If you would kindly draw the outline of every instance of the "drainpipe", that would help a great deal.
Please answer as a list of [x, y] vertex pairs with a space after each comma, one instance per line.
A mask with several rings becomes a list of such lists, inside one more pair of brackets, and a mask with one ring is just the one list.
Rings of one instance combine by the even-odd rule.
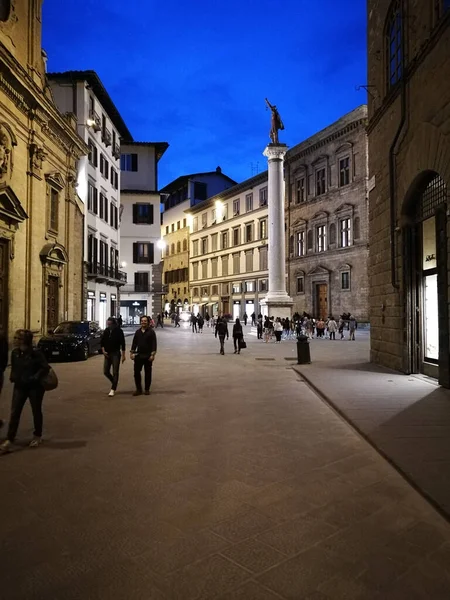
[[406, 94], [405, 51], [406, 47], [405, 38], [405, 15], [405, 1], [402, 4], [402, 50], [403, 66], [401, 84], [401, 117], [398, 129], [389, 150], [389, 175], [390, 197], [390, 243], [391, 265], [391, 285], [396, 289], [400, 288], [396, 275], [395, 237], [396, 229], [396, 178], [397, 174], [396, 167], [397, 146], [406, 121]]

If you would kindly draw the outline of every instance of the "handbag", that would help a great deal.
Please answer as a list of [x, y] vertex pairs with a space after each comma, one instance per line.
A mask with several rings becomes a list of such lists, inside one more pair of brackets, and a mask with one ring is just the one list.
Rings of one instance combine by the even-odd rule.
[[50, 366], [48, 373], [44, 376], [42, 378], [40, 382], [43, 387], [45, 391], [51, 391], [57, 388], [58, 386], [58, 378], [53, 368], [51, 367]]
[[239, 341], [239, 348], [242, 349], [248, 348], [247, 347], [247, 345], [243, 338], [240, 338]]

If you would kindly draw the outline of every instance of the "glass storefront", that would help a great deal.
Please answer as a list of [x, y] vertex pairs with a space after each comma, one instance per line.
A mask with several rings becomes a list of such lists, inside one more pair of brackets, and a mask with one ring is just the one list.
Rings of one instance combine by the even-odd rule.
[[423, 351], [424, 361], [437, 363], [439, 356], [439, 327], [438, 316], [439, 312], [438, 301], [438, 284], [437, 269], [436, 246], [436, 224], [434, 216], [427, 219], [422, 222], [422, 247], [423, 295]]

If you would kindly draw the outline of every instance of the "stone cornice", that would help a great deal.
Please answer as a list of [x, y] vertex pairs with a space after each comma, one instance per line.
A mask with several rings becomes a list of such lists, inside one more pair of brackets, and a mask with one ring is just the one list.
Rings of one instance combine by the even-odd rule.
[[42, 126], [44, 133], [48, 134], [56, 143], [66, 151], [81, 156], [88, 153], [88, 148], [80, 136], [69, 125], [63, 116], [46, 96], [44, 90], [40, 89], [24, 70], [5, 50], [0, 47], [0, 88], [22, 113], [35, 119]]
[[331, 133], [325, 137], [310, 145], [303, 149], [301, 147], [296, 149], [294, 148], [288, 152], [285, 161], [286, 163], [290, 164], [296, 161], [313, 153], [317, 150], [347, 135], [353, 131], [357, 131], [358, 129], [367, 127], [368, 119], [364, 117], [351, 122], [345, 126]]

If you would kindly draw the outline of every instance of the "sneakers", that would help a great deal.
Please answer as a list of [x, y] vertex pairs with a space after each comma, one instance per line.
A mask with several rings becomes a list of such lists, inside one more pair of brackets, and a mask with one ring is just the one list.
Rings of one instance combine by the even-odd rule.
[[10, 452], [12, 449], [12, 443], [8, 440], [6, 440], [0, 444], [0, 454], [2, 454]]
[[115, 395], [115, 391], [112, 389], [111, 389], [108, 395], [109, 397], [113, 397]]
[[42, 442], [42, 438], [35, 435], [29, 445], [30, 448], [37, 448]]
[[138, 390], [134, 391], [132, 395], [134, 396], [138, 396], [142, 395], [142, 391], [141, 390]]

